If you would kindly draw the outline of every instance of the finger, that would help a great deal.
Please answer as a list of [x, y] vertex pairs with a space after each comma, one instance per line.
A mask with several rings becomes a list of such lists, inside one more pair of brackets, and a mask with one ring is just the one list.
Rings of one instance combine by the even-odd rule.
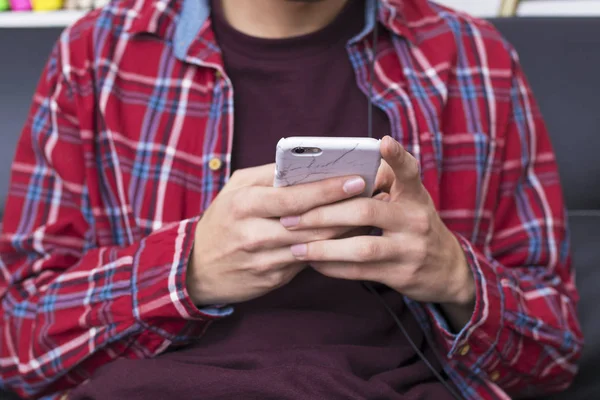
[[303, 244], [294, 245], [290, 247], [291, 252], [297, 260], [313, 262], [345, 262], [370, 263], [390, 260], [395, 257], [397, 252], [394, 245], [393, 241], [388, 238], [373, 236], [359, 236], [350, 238], [319, 241]]
[[273, 185], [275, 169], [275, 163], [237, 170], [233, 173], [227, 185], [223, 190], [238, 188], [248, 186], [259, 186], [270, 187]]
[[310, 264], [312, 268], [321, 274], [332, 278], [341, 279], [379, 282], [382, 280], [384, 273], [387, 269], [387, 263], [373, 264], [352, 263], [338, 262], [320, 262]]
[[420, 173], [420, 168], [417, 160], [409, 153], [395, 140], [388, 135], [382, 139], [381, 148], [380, 146], [382, 157], [389, 166], [390, 166], [394, 173], [396, 179], [402, 188], [403, 195], [411, 192], [415, 193], [420, 192], [421, 188]]
[[280, 287], [290, 282], [297, 275], [303, 270], [309, 266], [305, 263], [296, 263], [294, 264], [288, 264], [281, 268], [281, 276], [280, 280], [281, 282]]
[[329, 227], [352, 226], [366, 226], [375, 227], [388, 230], [397, 230], [406, 224], [407, 219], [412, 218], [405, 214], [409, 209], [401, 207], [394, 203], [389, 203], [391, 196], [387, 194], [382, 194], [377, 198], [358, 198], [319, 207], [309, 211], [301, 216], [295, 217], [285, 217], [280, 219], [281, 224], [286, 228], [295, 231], [305, 229], [323, 229]]
[[259, 252], [253, 253], [248, 253], [240, 264], [245, 265], [253, 270], [257, 274], [268, 274], [286, 267], [290, 265], [306, 265], [307, 263], [298, 261], [294, 256], [290, 254], [289, 246], [270, 249], [264, 249]]
[[339, 227], [311, 228], [299, 231], [292, 231], [285, 229], [276, 219], [253, 219], [240, 223], [238, 240], [240, 241], [239, 247], [243, 250], [249, 253], [254, 253], [263, 251], [267, 249], [274, 249], [289, 246], [295, 244], [336, 238], [344, 235], [356, 229], [355, 227]]
[[298, 273], [305, 269], [308, 265], [305, 263], [296, 263], [294, 264], [289, 264], [279, 268], [271, 270], [267, 273], [262, 275], [259, 279], [270, 289], [276, 289], [284, 286], [293, 280]]
[[302, 214], [316, 207], [344, 200], [358, 195], [364, 191], [366, 185], [364, 179], [358, 176], [338, 177], [315, 182], [280, 188], [258, 188], [252, 193], [248, 193], [248, 198], [240, 199], [246, 205], [248, 214], [260, 217], [277, 217]]

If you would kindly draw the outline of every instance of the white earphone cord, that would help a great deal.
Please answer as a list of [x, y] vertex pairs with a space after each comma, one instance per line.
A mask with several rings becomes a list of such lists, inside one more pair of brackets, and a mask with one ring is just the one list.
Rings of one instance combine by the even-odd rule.
[[[427, 358], [421, 351], [411, 338], [401, 321], [396, 314], [385, 300], [373, 287], [369, 282], [363, 282], [363, 284], [370, 292], [376, 296], [393, 319], [413, 349], [420, 358], [427, 366], [455, 400], [463, 400], [462, 396], [458, 394], [433, 366]], [[372, 56], [370, 65], [368, 99], [368, 137], [373, 138], [373, 85], [378, 39], [378, 28], [379, 0], [375, 0], [375, 21], [373, 31], [373, 35]], [[439, 357], [434, 346], [430, 345], [439, 359]], [[427, 341], [427, 334], [425, 336]]]

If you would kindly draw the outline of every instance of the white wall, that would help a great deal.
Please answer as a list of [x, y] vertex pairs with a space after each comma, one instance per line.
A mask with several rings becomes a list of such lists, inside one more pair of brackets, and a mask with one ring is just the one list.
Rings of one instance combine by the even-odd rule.
[[438, 3], [457, 9], [463, 10], [468, 12], [474, 15], [481, 16], [492, 16], [497, 13], [499, 8], [500, 0], [437, 0]]
[[[538, 16], [600, 16], [600, 0], [559, 0], [537, 1], [529, 1], [523, 0], [517, 15], [529, 16], [533, 15]], [[487, 17], [495, 16], [499, 9], [501, 0], [436, 0], [438, 3], [466, 11], [476, 16]]]

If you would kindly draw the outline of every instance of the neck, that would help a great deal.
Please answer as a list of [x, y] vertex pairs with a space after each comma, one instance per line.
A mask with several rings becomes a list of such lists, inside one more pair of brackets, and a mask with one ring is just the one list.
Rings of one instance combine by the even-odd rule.
[[222, 4], [224, 15], [230, 25], [237, 30], [247, 35], [260, 38], [277, 39], [301, 36], [315, 32], [325, 27], [338, 15], [348, 0], [219, 0]]

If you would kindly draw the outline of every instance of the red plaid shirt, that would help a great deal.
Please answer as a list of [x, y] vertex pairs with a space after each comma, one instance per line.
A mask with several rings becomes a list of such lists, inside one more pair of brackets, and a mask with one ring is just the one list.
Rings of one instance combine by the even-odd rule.
[[[63, 33], [45, 68], [16, 152], [0, 247], [0, 385], [26, 396], [58, 395], [88, 378], [98, 367], [120, 357], [146, 359], [198, 336], [228, 310], [195, 308], [186, 292], [185, 277], [196, 222], [228, 179], [233, 132], [233, 96], [211, 25], [207, 0], [118, 0], [102, 10], [94, 11]], [[458, 333], [452, 333], [434, 306], [406, 300], [426, 332], [443, 348], [444, 368], [466, 399], [507, 398], [508, 394], [541, 393], [565, 388], [573, 378], [583, 341], [576, 315], [577, 293], [570, 264], [562, 197], [553, 151], [543, 122], [514, 51], [489, 24], [449, 10], [426, 0], [382, 0], [378, 18], [386, 28], [378, 45], [373, 101], [389, 115], [393, 135], [421, 162], [422, 178], [447, 226], [459, 237], [475, 278], [477, 302], [471, 321]], [[365, 30], [347, 47], [361, 87], [366, 88], [371, 47], [369, 32], [373, 26], [373, 2], [369, 1]]]

